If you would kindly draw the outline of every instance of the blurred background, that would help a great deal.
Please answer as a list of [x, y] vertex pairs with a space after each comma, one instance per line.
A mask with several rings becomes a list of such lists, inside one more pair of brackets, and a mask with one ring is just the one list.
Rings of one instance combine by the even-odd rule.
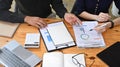
[[[119, 10], [117, 9], [114, 3], [114, 1], [112, 5], [111, 3], [111, 6], [109, 10], [109, 14], [112, 16], [112, 20], [113, 19], [117, 17], [120, 16], [118, 13]], [[69, 12], [70, 12], [74, 4], [74, 2], [77, 0], [63, 0], [64, 5], [67, 9]], [[14, 11], [15, 7], [15, 3], [14, 0], [13, 1], [10, 11]], [[54, 13], [54, 10], [53, 11]], [[58, 18], [58, 17], [57, 16], [57, 18]]]

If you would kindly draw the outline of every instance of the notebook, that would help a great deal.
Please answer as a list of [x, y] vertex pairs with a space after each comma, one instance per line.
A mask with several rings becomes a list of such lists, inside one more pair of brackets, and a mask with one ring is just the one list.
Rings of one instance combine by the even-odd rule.
[[120, 67], [120, 42], [117, 42], [115, 43], [109, 47], [105, 49], [96, 55], [100, 58], [100, 59], [106, 63], [109, 67]]
[[[53, 52], [49, 53], [44, 53], [43, 58], [43, 62], [42, 67], [80, 67], [86, 67], [84, 54], [78, 54], [80, 55], [75, 56], [76, 54], [64, 54], [60, 52]], [[74, 57], [76, 60], [77, 58], [78, 63], [80, 63], [80, 65], [80, 66], [79, 65], [79, 64], [75, 64], [73, 61], [73, 58], [72, 57], [74, 56], [76, 57]], [[75, 62], [76, 62], [76, 61], [75, 60]]]
[[64, 23], [62, 22], [58, 22], [49, 24], [48, 25], [46, 28], [42, 29], [40, 29], [41, 34], [45, 43], [45, 45], [48, 51], [51, 51], [64, 48], [72, 46], [75, 46], [74, 40], [73, 39], [66, 27]]
[[0, 36], [8, 37], [12, 37], [14, 34], [19, 25], [19, 23], [14, 23], [2, 21], [0, 21], [0, 29], [1, 33], [0, 31]]
[[35, 67], [41, 60], [39, 57], [34, 54], [23, 47], [18, 43], [14, 40], [12, 41], [11, 41], [6, 45], [2, 48], [0, 50], [0, 63], [1, 63], [6, 67], [19, 67], [17, 66], [22, 67]]
[[94, 27], [98, 25], [98, 22], [96, 21], [86, 21], [82, 22], [84, 24], [81, 25], [77, 24], [79, 25], [74, 25], [73, 28], [75, 36], [77, 46], [81, 48], [87, 48], [100, 47], [104, 47], [105, 45], [105, 44], [102, 34], [98, 32], [95, 30], [94, 31]]

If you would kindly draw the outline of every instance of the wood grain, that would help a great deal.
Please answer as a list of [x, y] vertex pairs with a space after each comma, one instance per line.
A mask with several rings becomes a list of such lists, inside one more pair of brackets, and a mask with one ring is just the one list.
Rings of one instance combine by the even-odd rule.
[[[113, 29], [110, 29], [104, 32], [103, 35], [106, 45], [106, 47], [102, 48], [85, 48], [87, 49], [83, 48], [79, 48], [76, 46], [64, 49], [58, 50], [56, 51], [60, 51], [66, 54], [69, 53], [76, 53], [74, 54], [81, 53], [85, 53], [86, 55], [86, 61], [87, 67], [89, 67], [93, 61], [91, 58], [92, 57], [94, 57], [95, 59], [95, 61], [93, 65], [91, 66], [94, 67], [109, 67], [97, 57], [96, 58], [96, 53], [97, 54], [101, 51], [108, 47], [117, 41], [120, 41], [120, 26], [116, 26], [118, 27], [114, 27]], [[25, 23], [22, 23], [17, 30], [13, 38], [1, 37], [0, 38], [0, 47], [4, 46], [5, 44], [12, 40], [15, 40], [18, 41], [23, 47], [24, 45], [26, 33], [39, 33], [39, 32], [38, 28], [32, 26]], [[36, 49], [27, 49], [31, 51], [41, 58], [42, 58], [44, 53], [48, 51], [46, 49], [43, 41], [41, 37], [40, 41], [41, 40], [40, 48]], [[71, 25], [65, 22], [66, 25], [73, 38], [75, 39], [73, 30]], [[50, 23], [58, 21], [61, 21], [61, 19], [45, 19], [46, 22]], [[36, 67], [40, 67], [42, 63], [43, 62], [39, 63]]]

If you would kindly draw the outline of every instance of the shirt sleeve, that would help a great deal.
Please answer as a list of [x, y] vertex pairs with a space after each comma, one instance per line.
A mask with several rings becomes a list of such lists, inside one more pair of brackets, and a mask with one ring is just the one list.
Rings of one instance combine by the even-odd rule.
[[114, 0], [115, 2], [116, 7], [119, 9], [119, 15], [120, 13], [120, 0]]
[[62, 0], [51, 0], [51, 4], [53, 9], [54, 9], [56, 13], [60, 18], [64, 18], [64, 14], [68, 11], [67, 10], [64, 6]]
[[15, 12], [11, 12], [8, 10], [12, 7], [11, 6], [13, 0], [0, 0], [0, 20], [4, 21], [8, 21], [14, 23], [20, 23], [24, 22], [24, 17], [26, 16], [19, 15], [17, 15], [19, 14]]
[[75, 15], [79, 15], [80, 14], [84, 11], [85, 11], [85, 5], [84, 7], [85, 3], [85, 0], [76, 0], [76, 2], [75, 2], [71, 12], [75, 14]]

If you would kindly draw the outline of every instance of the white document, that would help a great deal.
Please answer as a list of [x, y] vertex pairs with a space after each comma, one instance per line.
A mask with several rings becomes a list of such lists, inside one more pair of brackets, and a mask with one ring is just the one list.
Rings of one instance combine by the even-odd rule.
[[76, 46], [75, 45], [74, 41], [72, 37], [65, 26], [63, 22], [58, 22], [56, 23], [48, 24], [48, 26], [46, 28], [42, 29], [40, 29], [41, 34], [44, 40], [47, 50], [50, 51], [54, 50], [68, 47], [72, 46]]
[[71, 42], [73, 42], [73, 40], [71, 36], [68, 31], [63, 22], [58, 22], [60, 23], [49, 24], [47, 28], [50, 35], [55, 45], [65, 44]]
[[82, 25], [74, 25], [73, 28], [76, 40], [77, 46], [80, 47], [101, 47], [105, 46], [105, 44], [102, 34], [97, 32], [98, 31], [92, 30], [91, 32], [91, 28], [92, 29], [99, 24], [98, 23], [97, 21], [84, 21]]
[[[73, 63], [75, 62], [71, 61], [74, 59], [72, 57], [77, 54], [64, 54], [60, 52], [52, 52], [50, 53], [45, 53], [43, 56], [43, 62], [42, 67], [77, 67], [78, 63], [77, 65]], [[80, 54], [75, 57], [78, 61], [80, 64], [85, 65], [82, 67], [86, 67], [84, 54]]]

